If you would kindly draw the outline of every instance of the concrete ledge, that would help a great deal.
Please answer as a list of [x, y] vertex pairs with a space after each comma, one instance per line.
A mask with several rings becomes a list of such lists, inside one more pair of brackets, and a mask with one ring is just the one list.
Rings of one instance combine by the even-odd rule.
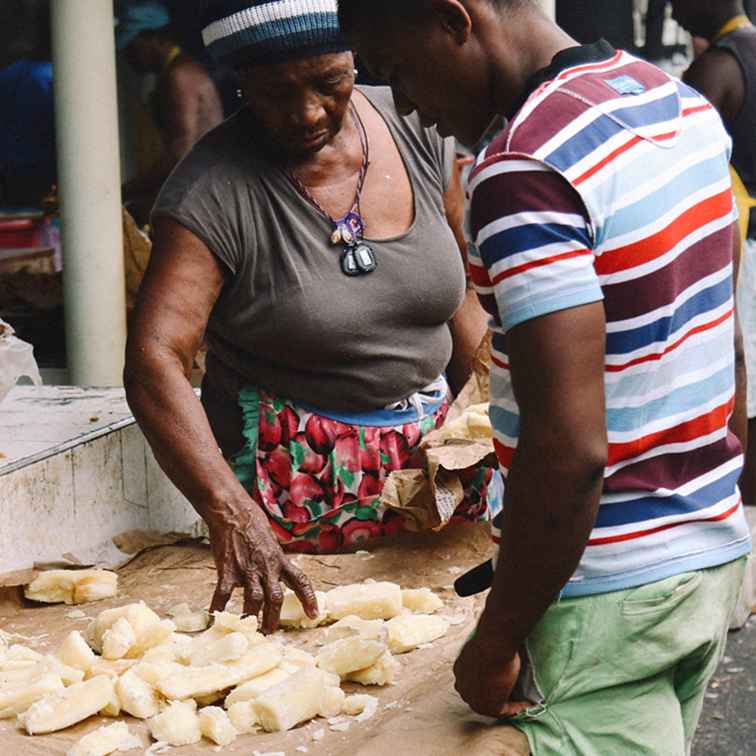
[[204, 525], [186, 500], [163, 474], [128, 409], [123, 389], [87, 389], [67, 387], [16, 387], [0, 408], [0, 573], [24, 569], [40, 562], [57, 561], [64, 558], [88, 563], [112, 558], [112, 537], [131, 528], [185, 532], [196, 536], [203, 532]]

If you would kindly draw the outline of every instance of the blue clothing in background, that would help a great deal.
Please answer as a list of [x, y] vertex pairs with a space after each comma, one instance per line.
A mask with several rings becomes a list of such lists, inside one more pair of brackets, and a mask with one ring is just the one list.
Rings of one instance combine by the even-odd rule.
[[5, 204], [17, 204], [40, 198], [56, 180], [56, 162], [53, 83], [53, 67], [50, 62], [21, 60], [0, 71], [0, 108], [4, 114], [0, 121], [0, 200]]

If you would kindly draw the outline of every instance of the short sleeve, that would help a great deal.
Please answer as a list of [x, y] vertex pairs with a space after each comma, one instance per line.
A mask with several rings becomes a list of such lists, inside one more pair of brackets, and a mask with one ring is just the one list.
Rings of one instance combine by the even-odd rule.
[[594, 266], [593, 237], [591, 224], [581, 198], [565, 179], [553, 170], [534, 160], [506, 155], [494, 157], [479, 163], [470, 181], [472, 230], [475, 243], [470, 255], [470, 274], [485, 307], [493, 315], [496, 325], [506, 332], [524, 322], [562, 310], [601, 301], [603, 294]]
[[197, 236], [224, 265], [231, 273], [235, 273], [241, 268], [244, 257], [249, 253], [241, 241], [245, 222], [240, 209], [241, 179], [238, 175], [238, 169], [218, 146], [214, 138], [211, 143], [200, 142], [175, 169], [162, 188], [152, 212], [152, 219], [163, 217], [171, 218]]

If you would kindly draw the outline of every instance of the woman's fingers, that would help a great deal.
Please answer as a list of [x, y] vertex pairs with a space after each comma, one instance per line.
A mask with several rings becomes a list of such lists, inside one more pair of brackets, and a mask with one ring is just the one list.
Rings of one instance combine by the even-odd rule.
[[315, 591], [306, 574], [287, 561], [282, 570], [282, 579], [295, 593], [299, 599], [308, 617], [314, 620], [318, 615], [319, 611]]
[[224, 611], [235, 587], [235, 581], [227, 576], [226, 571], [220, 571], [216, 587], [212, 600], [210, 608], [210, 613]]
[[269, 575], [264, 582], [264, 586], [265, 600], [263, 610], [263, 615], [262, 632], [267, 635], [273, 633], [278, 627], [284, 596], [283, 588], [277, 577]]
[[244, 591], [244, 606], [243, 610], [244, 616], [258, 616], [262, 607], [265, 602], [265, 596], [258, 573], [250, 569], [245, 575], [243, 587]]

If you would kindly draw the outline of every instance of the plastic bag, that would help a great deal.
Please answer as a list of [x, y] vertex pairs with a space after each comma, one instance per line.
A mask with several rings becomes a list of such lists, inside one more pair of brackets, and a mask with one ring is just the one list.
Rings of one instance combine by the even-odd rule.
[[0, 318], [0, 402], [2, 402], [10, 391], [22, 377], [27, 377], [36, 385], [41, 385], [42, 381], [36, 361], [33, 355], [33, 346], [15, 337], [15, 330]]

